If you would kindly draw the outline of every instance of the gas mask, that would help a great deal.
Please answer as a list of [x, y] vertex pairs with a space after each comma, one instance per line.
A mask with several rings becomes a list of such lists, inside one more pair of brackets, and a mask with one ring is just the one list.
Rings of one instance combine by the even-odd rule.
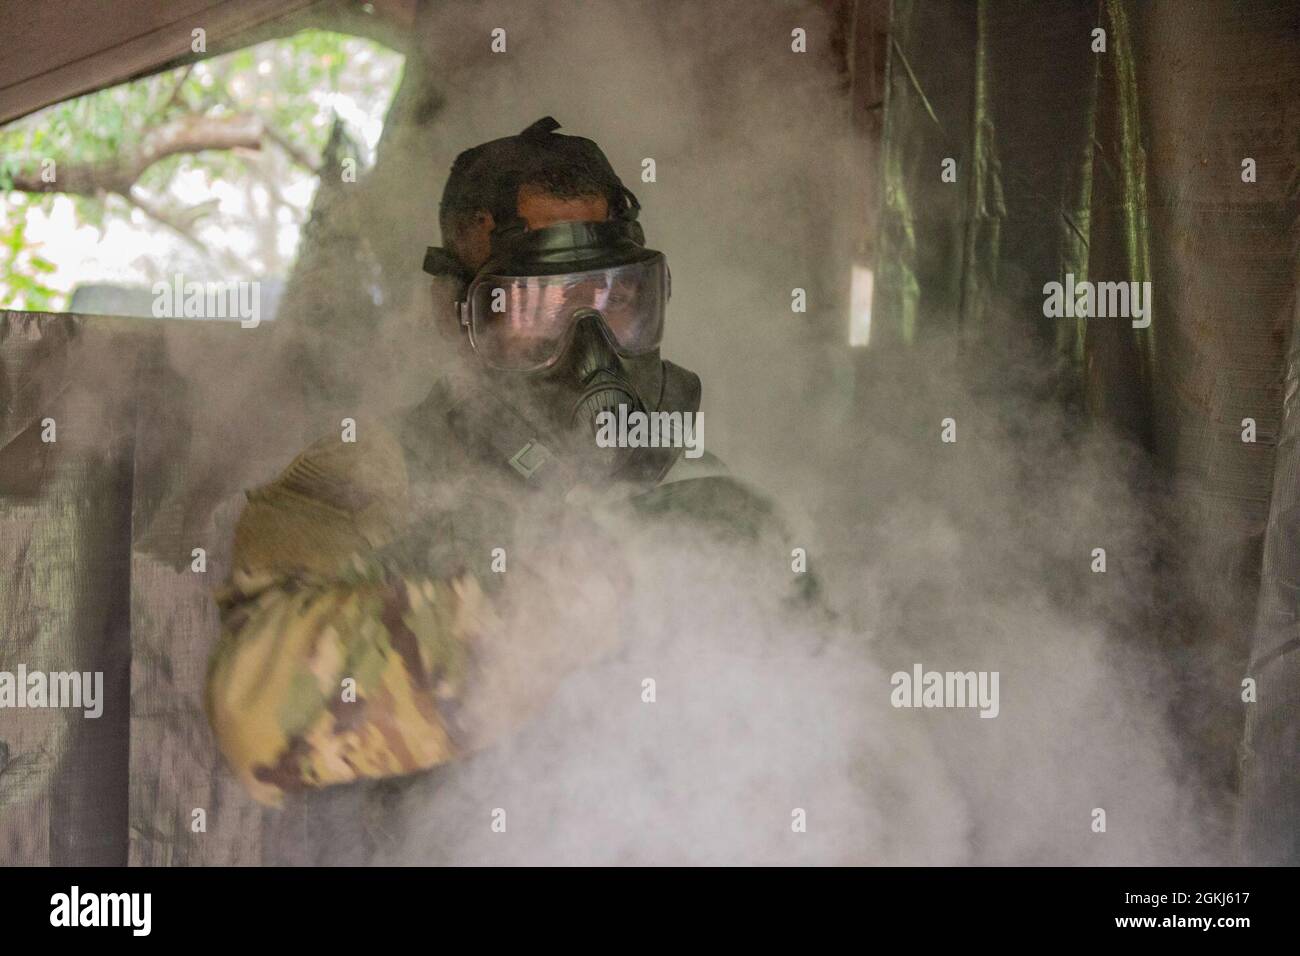
[[[671, 279], [664, 254], [645, 247], [640, 224], [624, 218], [601, 222], [564, 223], [529, 231], [520, 222], [494, 232], [490, 259], [470, 278], [457, 307], [460, 324], [479, 363], [472, 394], [457, 404], [452, 425], [494, 457], [500, 457], [530, 483], [570, 487], [615, 482], [654, 483], [681, 455], [681, 447], [626, 447], [607, 438], [618, 433], [616, 424], [661, 411], [697, 412], [701, 387], [695, 374], [661, 359], [659, 352]], [[440, 256], [432, 249], [425, 270], [434, 271]]]

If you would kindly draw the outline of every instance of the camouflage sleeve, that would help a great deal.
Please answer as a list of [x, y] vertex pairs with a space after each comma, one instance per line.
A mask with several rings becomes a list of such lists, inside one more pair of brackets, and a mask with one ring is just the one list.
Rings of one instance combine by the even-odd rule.
[[327, 440], [308, 449], [272, 484], [252, 493], [236, 531], [232, 577], [218, 597], [224, 631], [209, 666], [205, 705], [221, 750], [240, 779], [258, 801], [275, 805], [285, 792], [413, 772], [450, 760], [463, 749], [454, 715], [469, 669], [471, 640], [484, 624], [489, 611], [475, 580], [467, 575], [441, 580], [399, 572], [379, 559], [377, 550], [397, 535], [405, 509], [405, 467], [399, 446], [376, 425], [369, 439], [349, 446]]

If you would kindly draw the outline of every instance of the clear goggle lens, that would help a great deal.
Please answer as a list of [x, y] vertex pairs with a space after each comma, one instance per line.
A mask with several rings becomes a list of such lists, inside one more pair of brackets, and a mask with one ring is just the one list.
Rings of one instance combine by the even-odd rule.
[[468, 326], [473, 347], [488, 364], [502, 369], [527, 370], [542, 368], [554, 362], [562, 352], [576, 314], [586, 309], [600, 312], [620, 354], [635, 355], [651, 351], [661, 343], [665, 308], [670, 294], [670, 280], [665, 257], [658, 254], [650, 259], [603, 269], [556, 275], [534, 276], [479, 275], [471, 284], [462, 307], [462, 322]]

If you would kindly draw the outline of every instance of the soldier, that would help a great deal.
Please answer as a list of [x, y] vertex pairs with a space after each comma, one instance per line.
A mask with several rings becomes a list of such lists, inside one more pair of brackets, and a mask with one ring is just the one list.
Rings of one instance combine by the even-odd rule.
[[[391, 423], [359, 423], [355, 443], [328, 437], [306, 449], [273, 483], [253, 491], [236, 529], [232, 575], [219, 597], [224, 633], [210, 664], [206, 704], [219, 745], [239, 779], [262, 803], [279, 804], [284, 794], [408, 775], [450, 762], [496, 739], [535, 712], [559, 678], [617, 645], [620, 598], [633, 586], [620, 559], [630, 529], [660, 526], [678, 516], [731, 540], [752, 540], [774, 528], [770, 506], [726, 472], [714, 455], [686, 458], [681, 446], [602, 448], [593, 440], [600, 415], [617, 411], [699, 413], [701, 386], [696, 375], [659, 357], [669, 287], [666, 257], [645, 246], [636, 201], [593, 141], [554, 133], [559, 125], [548, 116], [523, 132], [462, 152], [452, 168], [439, 211], [446, 247], [426, 254], [444, 339], [457, 360], [421, 403]], [[582, 566], [581, 579], [560, 571]]]

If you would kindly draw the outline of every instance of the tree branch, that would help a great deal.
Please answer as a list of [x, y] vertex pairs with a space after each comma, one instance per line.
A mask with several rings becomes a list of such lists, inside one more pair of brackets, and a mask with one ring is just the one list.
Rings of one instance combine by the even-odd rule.
[[252, 115], [221, 117], [189, 115], [165, 123], [148, 132], [133, 153], [96, 163], [67, 164], [55, 167], [55, 182], [45, 182], [39, 172], [15, 174], [13, 185], [14, 190], [37, 193], [64, 193], [92, 196], [105, 192], [127, 196], [132, 186], [149, 167], [168, 156], [212, 150], [226, 150], [236, 148], [260, 149], [266, 131], [260, 118]]
[[184, 224], [167, 214], [137, 193], [130, 191], [121, 195], [129, 204], [139, 209], [146, 215], [170, 229], [196, 249], [205, 255], [209, 255], [209, 250]]
[[264, 133], [267, 139], [279, 147], [295, 162], [315, 175], [319, 175], [322, 161], [311, 156], [302, 149], [296, 146], [268, 125], [264, 127]]
[[155, 115], [155, 117], [164, 116], [172, 106], [178, 102], [180, 94], [182, 88], [193, 72], [196, 64], [190, 63], [185, 69], [174, 86], [168, 99]]
[[120, 195], [131, 205], [139, 209], [146, 215], [170, 229], [207, 258], [224, 268], [239, 274], [251, 274], [249, 266], [232, 253], [221, 249], [216, 252], [201, 240], [184, 224], [141, 196], [138, 192], [129, 191]]

